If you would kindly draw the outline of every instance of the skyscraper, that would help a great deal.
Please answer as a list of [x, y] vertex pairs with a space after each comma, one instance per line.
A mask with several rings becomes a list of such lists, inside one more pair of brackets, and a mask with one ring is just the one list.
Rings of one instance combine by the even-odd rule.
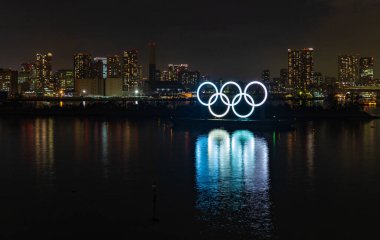
[[149, 81], [152, 81], [159, 80], [161, 79], [156, 79], [156, 43], [152, 42], [150, 42], [149, 45], [150, 52], [149, 57]]
[[267, 70], [263, 70], [262, 73], [261, 78], [264, 83], [269, 84], [270, 80], [270, 70], [266, 69]]
[[359, 56], [357, 55], [343, 55], [338, 57], [338, 78], [341, 83], [357, 83], [359, 80]]
[[165, 70], [161, 72], [161, 81], [169, 81], [169, 72], [166, 70]]
[[94, 61], [95, 66], [93, 68], [97, 69], [95, 71], [96, 73], [94, 74], [100, 76], [104, 79], [107, 78], [107, 58], [105, 57], [96, 57], [95, 56]]
[[36, 74], [35, 64], [33, 63], [22, 63], [20, 72], [18, 74], [18, 84], [19, 82], [21, 92], [30, 91], [28, 90], [33, 90], [32, 85], [32, 80], [35, 78]]
[[313, 81], [314, 63], [314, 48], [306, 48], [300, 50], [288, 49], [288, 86], [292, 87], [295, 89], [306, 90], [311, 85]]
[[0, 91], [5, 91], [12, 95], [14, 95], [18, 93], [18, 72], [10, 69], [0, 69]]
[[34, 80], [34, 90], [38, 93], [44, 93], [46, 89], [51, 87], [50, 85], [52, 78], [52, 53], [48, 53], [46, 54], [36, 54], [36, 64], [35, 62], [36, 70], [36, 77]]
[[92, 56], [89, 54], [83, 53], [79, 53], [75, 55], [74, 56], [74, 74], [75, 80], [80, 79], [87, 79], [92, 78], [93, 72], [93, 68], [92, 70], [93, 65]]
[[372, 82], [374, 78], [374, 58], [372, 57], [363, 57], [361, 58], [360, 59], [359, 69], [360, 75], [360, 82], [363, 84], [368, 84]]
[[74, 89], [74, 71], [69, 69], [65, 70], [58, 70], [54, 75], [55, 81], [57, 84], [57, 89], [60, 91], [73, 91]]
[[115, 56], [111, 56], [107, 57], [107, 78], [120, 78], [121, 76], [121, 66], [120, 57], [117, 55], [113, 55]]
[[74, 72], [75, 80], [74, 85], [75, 91], [78, 96], [89, 95], [104, 95], [104, 67], [103, 63], [104, 59], [99, 59], [95, 62], [90, 54], [83, 53], [79, 53], [74, 56]]
[[286, 86], [288, 82], [288, 69], [284, 68], [285, 69], [280, 69], [280, 83], [282, 86]]
[[124, 51], [122, 65], [122, 73], [123, 87], [123, 91], [128, 91], [132, 90], [134, 91], [138, 87], [141, 80], [140, 69], [140, 67], [138, 63], [138, 51], [136, 50], [131, 50], [127, 51]]

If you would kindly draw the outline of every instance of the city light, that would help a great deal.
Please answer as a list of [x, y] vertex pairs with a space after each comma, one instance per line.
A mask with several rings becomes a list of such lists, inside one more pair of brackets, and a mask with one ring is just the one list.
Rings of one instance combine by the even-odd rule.
[[[197, 98], [199, 102], [203, 105], [208, 107], [209, 111], [214, 117], [218, 118], [222, 118], [226, 116], [229, 112], [231, 108], [235, 115], [240, 118], [246, 118], [250, 117], [253, 113], [255, 108], [263, 105], [266, 101], [268, 96], [268, 92], [264, 84], [260, 83], [262, 82], [254, 81], [250, 82], [245, 88], [243, 92], [240, 85], [233, 81], [229, 81], [223, 85], [219, 91], [217, 87], [214, 83], [210, 82], [205, 82], [200, 85], [197, 90]], [[248, 89], [254, 85], [259, 85], [263, 89], [264, 93], [264, 98], [260, 103], [256, 104], [252, 96], [247, 93]], [[215, 91], [210, 97], [207, 103], [203, 102], [200, 96], [202, 87], [209, 85], [213, 87]], [[241, 101], [243, 96], [246, 102], [251, 108], [250, 112], [246, 115], [242, 115], [237, 112], [235, 108]], [[218, 100], [219, 96], [223, 104], [224, 104], [228, 107], [225, 112], [221, 114], [216, 114], [212, 109], [212, 107], [216, 102]], [[228, 85], [232, 85], [237, 87], [239, 93], [233, 97], [232, 102], [230, 101], [228, 97], [223, 91]]]

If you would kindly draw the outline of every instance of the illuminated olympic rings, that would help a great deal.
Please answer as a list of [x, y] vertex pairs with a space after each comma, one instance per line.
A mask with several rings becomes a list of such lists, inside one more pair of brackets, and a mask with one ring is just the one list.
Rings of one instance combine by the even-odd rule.
[[[267, 89], [266, 89], [265, 85], [260, 82], [256, 81], [251, 81], [245, 88], [243, 92], [240, 85], [232, 81], [230, 81], [222, 85], [220, 92], [217, 87], [214, 83], [210, 82], [204, 82], [198, 87], [197, 92], [197, 99], [202, 105], [207, 106], [210, 112], [214, 117], [221, 118], [225, 117], [229, 112], [231, 108], [235, 115], [240, 118], [247, 118], [253, 114], [255, 107], [261, 106], [266, 102], [268, 95]], [[264, 96], [263, 100], [259, 103], [255, 103], [253, 97], [247, 93], [248, 89], [253, 85], [259, 85], [264, 91]], [[210, 85], [216, 92], [211, 96], [207, 102], [203, 102], [200, 97], [201, 90], [205, 85]], [[252, 107], [249, 113], [245, 115], [241, 115], [236, 111], [235, 106], [239, 104], [243, 97], [247, 104]], [[218, 101], [219, 95], [223, 104], [227, 105], [227, 108], [225, 112], [221, 114], [217, 114], [212, 110], [212, 106]], [[223, 91], [228, 85], [233, 85], [238, 89], [239, 93], [233, 97], [232, 102], [228, 97]]]

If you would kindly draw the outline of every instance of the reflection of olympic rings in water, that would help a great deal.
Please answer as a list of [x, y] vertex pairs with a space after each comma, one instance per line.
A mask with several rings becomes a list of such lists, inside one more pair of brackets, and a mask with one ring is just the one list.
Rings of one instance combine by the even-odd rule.
[[[235, 115], [240, 118], [247, 118], [253, 114], [255, 107], [261, 106], [266, 102], [268, 95], [267, 89], [266, 89], [265, 85], [260, 82], [256, 81], [251, 81], [245, 88], [243, 92], [241, 88], [236, 82], [229, 81], [223, 85], [219, 92], [217, 87], [214, 83], [210, 82], [205, 82], [201, 84], [198, 88], [197, 93], [197, 98], [199, 102], [203, 105], [208, 107], [211, 114], [218, 118], [222, 118], [226, 116], [229, 112], [231, 108]], [[248, 89], [253, 85], [259, 85], [264, 91], [264, 96], [263, 100], [259, 103], [255, 103], [253, 97], [247, 93]], [[207, 85], [209, 85], [214, 88], [215, 92], [209, 99], [208, 102], [203, 102], [200, 97], [201, 88]], [[243, 97], [247, 104], [252, 107], [249, 113], [245, 115], [241, 115], [236, 111], [235, 106], [239, 104]], [[228, 107], [225, 112], [221, 114], [217, 114], [213, 112], [212, 107], [218, 100], [219, 96], [223, 104], [224, 104]], [[228, 97], [223, 91], [228, 85], [232, 85], [238, 88], [239, 93], [233, 97], [232, 102]]]

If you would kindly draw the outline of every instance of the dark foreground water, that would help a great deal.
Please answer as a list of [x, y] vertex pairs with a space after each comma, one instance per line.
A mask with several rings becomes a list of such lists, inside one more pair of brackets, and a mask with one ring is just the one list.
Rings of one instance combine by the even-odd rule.
[[[380, 121], [333, 121], [299, 122], [295, 130], [286, 132], [253, 132], [242, 129], [230, 132], [219, 129], [204, 131], [197, 130], [197, 125], [192, 129], [172, 129], [166, 122], [158, 120], [91, 119], [69, 118], [32, 118], [28, 119], [6, 118], [0, 120], [0, 238], [34, 237], [54, 239], [60, 237], [88, 239], [94, 237], [113, 239], [121, 235], [130, 239], [364, 239], [375, 239], [379, 231], [380, 201]], [[160, 221], [152, 221], [154, 197], [156, 199], [156, 216]], [[157, 185], [156, 191], [151, 187]]]

